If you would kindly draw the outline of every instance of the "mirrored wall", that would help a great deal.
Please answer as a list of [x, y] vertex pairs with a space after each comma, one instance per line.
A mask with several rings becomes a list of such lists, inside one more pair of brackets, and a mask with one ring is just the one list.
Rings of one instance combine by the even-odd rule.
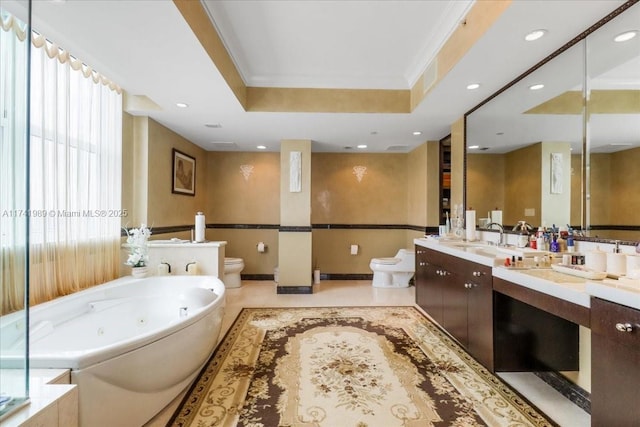
[[[640, 4], [634, 4], [618, 15], [605, 18], [593, 31], [557, 52], [553, 57], [466, 116], [466, 205], [481, 214], [497, 208], [503, 211], [503, 224], [512, 226], [522, 219], [535, 226], [569, 225], [585, 231], [586, 236], [633, 241], [640, 240], [640, 105]], [[615, 37], [635, 29], [635, 37], [620, 41]]]
[[[30, 1], [18, 1], [27, 13], [19, 17], [0, 7], [1, 22], [0, 32], [0, 157], [0, 289], [2, 309], [0, 320], [0, 420], [27, 403], [29, 394], [27, 341], [28, 331], [28, 222], [29, 218], [28, 195], [28, 158], [29, 100], [28, 95], [30, 40]], [[19, 301], [18, 306], [11, 306], [13, 301]]]

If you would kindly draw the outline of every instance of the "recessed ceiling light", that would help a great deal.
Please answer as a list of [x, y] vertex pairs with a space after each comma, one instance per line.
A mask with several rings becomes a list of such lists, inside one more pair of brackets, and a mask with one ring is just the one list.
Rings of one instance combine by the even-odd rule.
[[616, 36], [614, 39], [615, 42], [624, 42], [632, 39], [638, 34], [638, 30], [633, 30], [631, 31], [627, 31]]
[[480, 86], [480, 84], [476, 83], [473, 83], [468, 85], [465, 87], [469, 90], [471, 90], [478, 89]]
[[531, 86], [528, 88], [531, 90], [539, 90], [543, 88], [544, 88], [544, 84], [535, 84]]
[[547, 32], [547, 30], [542, 29], [538, 29], [533, 31], [532, 31], [525, 36], [525, 40], [528, 41], [534, 41], [539, 39], [544, 36]]
[[497, 132], [496, 134], [497, 136], [501, 136], [504, 135], [504, 132]]
[[471, 146], [467, 147], [470, 149], [477, 149], [480, 147], [477, 145], [473, 145]]
[[262, 145], [258, 145], [256, 148], [260, 150], [263, 150], [267, 148], [266, 146]]
[[356, 148], [363, 149], [367, 148], [367, 145], [365, 144], [361, 144], [356, 146], [358, 147]]
[[413, 134], [414, 136], [418, 136], [422, 134], [422, 132], [420, 131], [414, 131]]
[[188, 106], [188, 104], [184, 103], [176, 103], [176, 106], [180, 108], [187, 108]]

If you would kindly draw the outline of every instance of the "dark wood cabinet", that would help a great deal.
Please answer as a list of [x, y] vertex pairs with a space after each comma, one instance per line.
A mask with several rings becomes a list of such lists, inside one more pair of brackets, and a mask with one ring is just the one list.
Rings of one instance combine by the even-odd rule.
[[638, 310], [592, 297], [591, 302], [591, 333], [592, 381], [591, 404], [591, 426], [637, 426], [640, 421], [640, 310]]
[[420, 246], [416, 246], [415, 252], [416, 256], [416, 271], [415, 275], [416, 291], [416, 303], [434, 320], [441, 325], [443, 324], [443, 289], [441, 272], [442, 268], [439, 264], [436, 256], [434, 257], [435, 252], [426, 249]]
[[491, 268], [486, 266], [416, 245], [416, 303], [422, 308], [480, 362], [489, 369], [493, 371], [493, 354], [492, 281]]

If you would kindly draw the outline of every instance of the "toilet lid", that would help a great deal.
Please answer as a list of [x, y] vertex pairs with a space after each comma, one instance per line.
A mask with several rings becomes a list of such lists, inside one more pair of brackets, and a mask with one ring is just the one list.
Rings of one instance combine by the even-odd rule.
[[243, 262], [242, 258], [225, 258], [224, 263], [225, 265], [238, 264]]
[[401, 259], [391, 257], [393, 258], [376, 258], [372, 259], [372, 262], [378, 264], [387, 265], [391, 265], [396, 264], [401, 261]]

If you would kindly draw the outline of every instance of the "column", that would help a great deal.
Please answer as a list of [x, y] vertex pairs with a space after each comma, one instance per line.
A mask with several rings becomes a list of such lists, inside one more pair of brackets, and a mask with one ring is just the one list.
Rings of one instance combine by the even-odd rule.
[[311, 218], [311, 140], [282, 140], [280, 150], [281, 173], [280, 182], [280, 218], [279, 241], [279, 282], [277, 288], [277, 294], [312, 294], [312, 231], [310, 222]]

